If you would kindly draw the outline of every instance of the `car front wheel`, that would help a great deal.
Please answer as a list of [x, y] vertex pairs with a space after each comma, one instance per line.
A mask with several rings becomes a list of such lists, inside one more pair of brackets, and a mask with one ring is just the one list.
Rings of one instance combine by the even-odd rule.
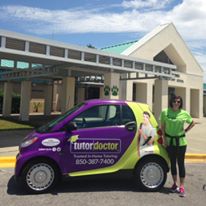
[[156, 158], [150, 158], [143, 160], [137, 167], [135, 171], [135, 178], [136, 182], [141, 189], [145, 191], [151, 191], [149, 192], [157, 191], [161, 189], [165, 183], [167, 178], [167, 174], [166, 170], [162, 161]]
[[58, 171], [55, 165], [49, 162], [45, 161], [35, 161], [28, 164], [23, 171], [22, 178], [24, 188], [28, 191], [34, 193], [43, 193], [49, 190], [56, 185], [58, 178], [59, 178]]

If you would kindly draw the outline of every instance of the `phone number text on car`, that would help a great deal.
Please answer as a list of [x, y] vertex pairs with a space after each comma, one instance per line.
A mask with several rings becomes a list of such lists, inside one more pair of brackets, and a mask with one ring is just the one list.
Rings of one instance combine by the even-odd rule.
[[76, 159], [75, 162], [76, 165], [98, 165], [96, 164], [100, 165], [104, 164], [107, 165], [111, 165], [115, 163], [115, 160], [113, 159]]

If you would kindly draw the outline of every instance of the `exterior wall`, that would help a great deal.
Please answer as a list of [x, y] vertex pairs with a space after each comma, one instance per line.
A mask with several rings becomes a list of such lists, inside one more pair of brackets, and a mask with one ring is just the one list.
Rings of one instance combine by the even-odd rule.
[[32, 84], [32, 92], [31, 97], [34, 99], [44, 99], [45, 95], [45, 90], [44, 92], [45, 88], [46, 85], [40, 84]]

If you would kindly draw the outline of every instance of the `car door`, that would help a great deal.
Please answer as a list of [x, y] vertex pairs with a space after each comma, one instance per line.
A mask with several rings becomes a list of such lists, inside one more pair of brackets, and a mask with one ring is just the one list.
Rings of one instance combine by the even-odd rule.
[[[129, 122], [135, 121], [135, 117], [129, 107], [125, 105], [99, 105], [92, 107], [75, 117], [72, 121], [77, 124], [77, 130], [68, 133], [68, 138], [67, 143], [65, 147], [65, 153], [66, 157], [64, 161], [67, 168], [68, 173], [72, 172], [81, 171], [91, 170], [95, 169], [108, 167], [113, 165], [119, 161], [131, 143], [135, 135], [136, 128], [129, 128], [125, 125]], [[127, 119], [123, 113], [127, 113], [128, 118]]]

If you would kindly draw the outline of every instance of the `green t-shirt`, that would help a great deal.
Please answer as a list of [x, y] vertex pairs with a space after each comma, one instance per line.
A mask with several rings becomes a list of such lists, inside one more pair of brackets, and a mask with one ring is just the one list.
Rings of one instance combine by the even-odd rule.
[[[165, 133], [171, 136], [179, 136], [184, 135], [185, 131], [184, 130], [184, 124], [187, 123], [189, 124], [192, 123], [193, 119], [192, 118], [188, 112], [182, 109], [178, 110], [179, 111], [174, 111], [170, 108], [169, 108], [162, 111], [160, 117], [161, 124], [164, 124], [165, 126]], [[183, 146], [187, 145], [187, 141], [185, 137], [181, 137], [179, 140], [179, 146]], [[166, 136], [166, 140], [169, 145], [171, 138]], [[172, 144], [172, 145], [176, 145], [176, 142], [174, 138]]]

